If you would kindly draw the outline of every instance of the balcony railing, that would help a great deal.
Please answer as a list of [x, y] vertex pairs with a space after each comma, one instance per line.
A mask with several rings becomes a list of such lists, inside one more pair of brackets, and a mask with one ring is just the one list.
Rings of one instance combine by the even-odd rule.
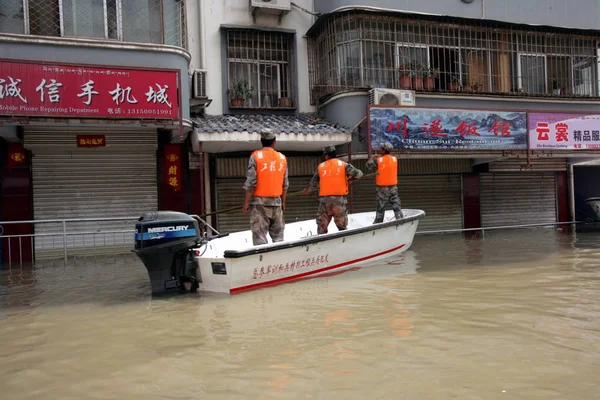
[[309, 41], [309, 66], [313, 103], [322, 97], [340, 91], [359, 88], [378, 87], [409, 89], [424, 91], [525, 96], [599, 97], [597, 37], [536, 30], [527, 31], [487, 26], [470, 26], [463, 23], [408, 19], [399, 17], [348, 14], [332, 17], [322, 25]]
[[1, 0], [0, 5], [0, 33], [9, 33], [61, 37], [80, 37], [143, 43], [150, 43], [186, 47], [185, 5], [183, 0]]

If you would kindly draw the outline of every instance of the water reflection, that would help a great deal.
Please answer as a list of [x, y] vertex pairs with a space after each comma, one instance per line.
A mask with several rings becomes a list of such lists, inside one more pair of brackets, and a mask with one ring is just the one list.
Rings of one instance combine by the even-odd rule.
[[121, 262], [47, 266], [42, 268], [5, 268], [0, 274], [0, 386], [4, 399], [58, 398], [63, 399], [99, 398], [324, 399], [406, 398], [417, 399], [596, 398], [599, 391], [600, 348], [600, 234], [558, 233], [548, 228], [505, 232], [486, 232], [482, 239], [463, 239], [460, 235], [418, 236], [410, 250], [400, 256], [346, 273], [277, 286], [235, 295], [192, 295], [152, 298], [144, 266], [130, 258]]

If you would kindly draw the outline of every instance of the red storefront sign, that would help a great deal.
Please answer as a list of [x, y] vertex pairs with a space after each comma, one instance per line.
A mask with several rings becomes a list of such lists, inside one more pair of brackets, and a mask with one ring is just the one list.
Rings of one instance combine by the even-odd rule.
[[176, 191], [179, 191], [181, 187], [180, 158], [180, 146], [175, 144], [169, 144], [165, 146], [165, 171], [166, 183], [170, 186]]
[[26, 154], [24, 149], [21, 144], [11, 143], [8, 147], [8, 166], [9, 172], [14, 166], [22, 164], [26, 161]]
[[0, 61], [0, 115], [20, 116], [101, 117], [129, 119], [177, 119], [179, 115], [178, 92], [178, 73], [174, 71], [163, 71], [113, 68]]
[[77, 147], [105, 147], [106, 143], [105, 136], [103, 135], [77, 135]]

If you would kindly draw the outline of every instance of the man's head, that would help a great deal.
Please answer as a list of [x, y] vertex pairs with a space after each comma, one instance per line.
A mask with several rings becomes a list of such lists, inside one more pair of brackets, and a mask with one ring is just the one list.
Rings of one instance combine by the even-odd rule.
[[334, 146], [330, 145], [323, 148], [323, 156], [325, 160], [328, 160], [336, 157], [337, 155], [336, 150]]
[[269, 129], [264, 130], [260, 132], [261, 139], [261, 143], [263, 147], [274, 147], [276, 140], [276, 136], [274, 132]]
[[383, 155], [389, 154], [392, 151], [393, 147], [391, 143], [389, 142], [385, 142], [381, 144], [380, 149], [380, 153]]

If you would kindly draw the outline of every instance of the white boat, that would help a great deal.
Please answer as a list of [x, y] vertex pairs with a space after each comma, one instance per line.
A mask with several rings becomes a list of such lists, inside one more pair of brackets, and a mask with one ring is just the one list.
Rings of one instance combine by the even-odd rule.
[[348, 214], [348, 230], [338, 231], [332, 220], [327, 234], [317, 235], [315, 219], [285, 224], [284, 241], [253, 246], [251, 230], [212, 237], [198, 237], [198, 222], [186, 214], [170, 212], [144, 214], [136, 225], [136, 247], [134, 251], [142, 260], [148, 270], [153, 294], [163, 293], [186, 286], [201, 292], [227, 293], [232, 294], [276, 284], [319, 276], [370, 263], [402, 253], [411, 247], [420, 219], [426, 215], [423, 210], [403, 209], [404, 218], [395, 221], [392, 211], [387, 211], [383, 223], [373, 224], [375, 212]]
[[585, 203], [589, 205], [594, 211], [595, 212], [598, 219], [600, 220], [600, 197], [592, 197], [594, 198], [589, 198], [585, 200]]

